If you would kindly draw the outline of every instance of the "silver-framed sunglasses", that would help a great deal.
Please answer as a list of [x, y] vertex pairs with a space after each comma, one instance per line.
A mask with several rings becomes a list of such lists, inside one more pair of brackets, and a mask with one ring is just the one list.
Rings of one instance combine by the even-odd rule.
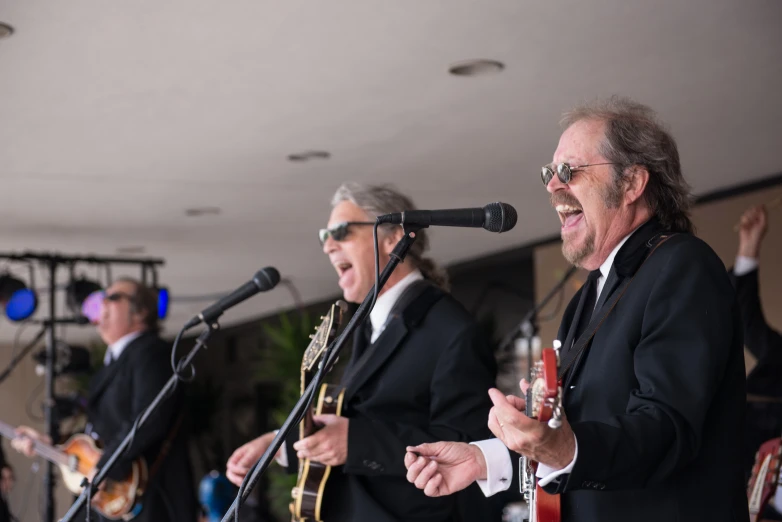
[[550, 164], [543, 166], [541, 172], [541, 176], [544, 186], [547, 186], [556, 173], [557, 176], [561, 183], [568, 184], [571, 180], [574, 172], [589, 167], [603, 165], [618, 165], [618, 163], [609, 162], [607, 163], [588, 164], [582, 165], [572, 166], [568, 163]]
[[318, 235], [321, 246], [326, 242], [329, 237], [338, 242], [345, 240], [349, 234], [351, 226], [372, 225], [376, 223], [367, 221], [365, 222], [345, 222], [339, 223], [331, 227], [320, 229]]

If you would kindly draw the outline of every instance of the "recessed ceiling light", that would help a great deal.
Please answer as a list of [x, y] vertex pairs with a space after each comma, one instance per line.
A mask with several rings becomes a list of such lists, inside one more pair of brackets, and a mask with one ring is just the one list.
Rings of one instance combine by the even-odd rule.
[[221, 213], [221, 209], [217, 207], [195, 207], [184, 210], [187, 217], [193, 217], [209, 215], [217, 215]]
[[498, 61], [480, 59], [478, 60], [470, 60], [458, 63], [453, 65], [449, 68], [449, 72], [454, 75], [461, 76], [482, 76], [500, 73], [504, 68], [504, 64]]
[[7, 24], [0, 22], [0, 38], [4, 38], [9, 37], [12, 35], [14, 31], [13, 27]]
[[301, 153], [291, 154], [288, 156], [288, 160], [294, 162], [304, 162], [314, 160], [325, 160], [330, 158], [330, 153], [326, 151], [318, 150], [313, 150], [307, 151]]
[[130, 246], [120, 247], [116, 249], [117, 254], [127, 255], [138, 254], [145, 254], [145, 246], [135, 245], [137, 246]]

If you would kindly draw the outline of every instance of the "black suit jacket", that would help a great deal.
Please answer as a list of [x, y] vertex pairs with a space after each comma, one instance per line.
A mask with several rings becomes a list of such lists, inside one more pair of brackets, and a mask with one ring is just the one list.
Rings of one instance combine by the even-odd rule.
[[[88, 402], [88, 419], [104, 445], [104, 454], [98, 465], [102, 467], [109, 456], [119, 445], [130, 429], [136, 417], [146, 408], [172, 375], [170, 363], [170, 345], [154, 334], [147, 332], [132, 341], [124, 350], [118, 360], [98, 371], [90, 383]], [[167, 455], [157, 471], [143, 497], [143, 509], [136, 521], [147, 522], [171, 521], [195, 522], [197, 507], [184, 430], [179, 429]], [[151, 467], [159, 455], [162, 444], [169, 436], [182, 411], [181, 386], [139, 430], [130, 447], [109, 474], [110, 478], [121, 479], [129, 474], [132, 461], [143, 456]]]
[[[667, 240], [642, 264], [655, 239], [662, 231], [654, 218], [631, 236], [618, 253], [597, 304], [598, 311], [625, 278], [635, 277], [617, 306], [601, 326], [583, 356], [565, 378], [565, 411], [577, 439], [578, 455], [572, 472], [546, 489], [562, 493], [564, 522], [599, 521], [748, 521], [747, 501], [741, 463], [745, 401], [745, 387], [741, 321], [732, 286], [720, 258], [703, 242], [690, 234], [677, 234]], [[568, 305], [558, 337], [566, 340], [580, 297], [580, 291]]]
[[[486, 416], [491, 404], [486, 391], [494, 385], [496, 374], [495, 361], [473, 319], [451, 296], [432, 286], [400, 313], [392, 315], [380, 337], [370, 346], [367, 361], [347, 384], [344, 414], [350, 419], [347, 463], [334, 469], [326, 487], [324, 501], [324, 519], [328, 522], [452, 521], [466, 518], [457, 507], [460, 500], [471, 499], [467, 504], [480, 514], [468, 519], [482, 522], [488, 503], [477, 490], [466, 491], [461, 499], [453, 497], [429, 498], [407, 481], [404, 460], [407, 446], [442, 440], [467, 441], [483, 439], [488, 435]], [[354, 355], [364, 341], [362, 335], [355, 335]], [[356, 361], [352, 359], [344, 375], [349, 375]], [[295, 454], [290, 461], [295, 465]]]
[[[782, 335], [771, 328], [765, 320], [759, 296], [758, 270], [754, 270], [744, 275], [736, 276], [732, 273], [743, 321], [744, 344], [757, 359], [757, 364], [747, 377], [747, 393], [778, 398], [782, 398]], [[767, 440], [782, 436], [782, 404], [753, 402], [748, 404], [744, 461], [746, 476], [750, 473], [754, 460], [754, 456], [760, 445]]]

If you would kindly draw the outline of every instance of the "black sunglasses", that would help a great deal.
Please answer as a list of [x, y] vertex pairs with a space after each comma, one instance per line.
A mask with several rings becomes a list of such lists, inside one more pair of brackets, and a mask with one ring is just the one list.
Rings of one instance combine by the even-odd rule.
[[119, 301], [122, 299], [126, 299], [130, 301], [134, 301], [134, 297], [128, 294], [121, 292], [117, 292], [103, 296], [105, 301]]
[[343, 222], [328, 228], [319, 229], [319, 239], [322, 246], [330, 236], [334, 241], [342, 241], [346, 239], [350, 231], [350, 227], [356, 225], [374, 225], [374, 222]]
[[567, 163], [552, 164], [554, 163], [542, 167], [541, 176], [544, 186], [547, 186], [555, 174], [555, 173], [562, 184], [567, 184], [571, 181], [573, 173], [588, 167], [602, 165], [618, 165], [618, 163], [607, 163], [589, 164], [573, 166]]

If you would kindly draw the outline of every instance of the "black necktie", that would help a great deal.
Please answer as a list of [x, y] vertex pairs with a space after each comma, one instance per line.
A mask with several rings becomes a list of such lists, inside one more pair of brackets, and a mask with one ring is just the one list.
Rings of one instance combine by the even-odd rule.
[[597, 299], [598, 280], [602, 275], [599, 269], [590, 272], [584, 287], [585, 298], [581, 314], [578, 320], [578, 326], [572, 342], [576, 343], [588, 325], [592, 317]]

